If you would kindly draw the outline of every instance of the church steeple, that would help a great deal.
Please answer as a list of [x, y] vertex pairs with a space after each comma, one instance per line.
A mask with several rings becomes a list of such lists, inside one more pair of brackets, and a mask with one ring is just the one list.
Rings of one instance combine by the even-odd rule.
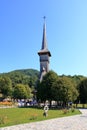
[[42, 47], [40, 51], [38, 52], [39, 56], [42, 52], [44, 55], [44, 51], [46, 54], [47, 52], [50, 57], [51, 55], [51, 54], [49, 50], [48, 49], [47, 45], [46, 32], [46, 22], [45, 21], [46, 17], [44, 15], [43, 19], [44, 18], [43, 31], [42, 46]]
[[42, 81], [44, 75], [48, 72], [49, 72], [49, 61], [50, 63], [49, 58], [51, 55], [51, 54], [47, 47], [46, 33], [46, 27], [45, 16], [44, 18], [44, 22], [43, 29], [43, 33], [42, 44], [42, 48], [41, 49], [38, 53], [40, 60], [40, 81]]
[[45, 49], [47, 49], [47, 45], [46, 32], [46, 26], [45, 19], [46, 17], [44, 15], [44, 22], [43, 29], [43, 33], [42, 46], [42, 50]]

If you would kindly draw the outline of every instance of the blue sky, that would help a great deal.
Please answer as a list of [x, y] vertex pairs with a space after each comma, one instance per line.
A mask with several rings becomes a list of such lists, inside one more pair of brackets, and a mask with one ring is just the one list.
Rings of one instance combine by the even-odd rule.
[[43, 0], [45, 1], [37, 0], [4, 0], [0, 0], [0, 73], [12, 71], [18, 69], [26, 69], [31, 68], [39, 70], [39, 57], [37, 53], [41, 48], [42, 41], [43, 25], [43, 17], [45, 14], [46, 18], [46, 26], [47, 38], [48, 48], [53, 56], [50, 59], [50, 69], [55, 71], [57, 74], [62, 75], [62, 74], [69, 75], [82, 75], [87, 76], [87, 0]]

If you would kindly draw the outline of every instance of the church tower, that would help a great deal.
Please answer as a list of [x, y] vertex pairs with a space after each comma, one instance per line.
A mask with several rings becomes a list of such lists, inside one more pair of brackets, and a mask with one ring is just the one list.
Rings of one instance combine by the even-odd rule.
[[44, 18], [43, 31], [43, 35], [42, 44], [42, 48], [41, 49], [38, 53], [40, 60], [40, 81], [42, 81], [44, 75], [48, 72], [49, 72], [49, 64], [50, 60], [49, 62], [49, 57], [51, 57], [51, 54], [47, 47], [46, 33], [46, 29], [45, 16]]

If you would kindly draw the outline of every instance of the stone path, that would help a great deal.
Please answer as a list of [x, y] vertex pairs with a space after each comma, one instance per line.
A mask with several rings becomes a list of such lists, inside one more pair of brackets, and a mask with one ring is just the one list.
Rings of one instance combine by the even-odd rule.
[[82, 113], [83, 114], [79, 115], [67, 117], [58, 118], [49, 120], [42, 121], [33, 123], [19, 125], [13, 126], [8, 127], [0, 128], [0, 130], [87, 130], [87, 109], [80, 109], [80, 110]]

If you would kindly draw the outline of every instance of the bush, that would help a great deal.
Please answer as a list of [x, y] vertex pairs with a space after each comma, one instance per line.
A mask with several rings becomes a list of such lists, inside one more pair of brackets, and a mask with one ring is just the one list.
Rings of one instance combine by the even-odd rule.
[[66, 109], [61, 110], [63, 111], [63, 114], [67, 114], [69, 111]]
[[12, 106], [13, 103], [12, 102], [4, 101], [5, 102], [0, 102], [1, 107], [2, 105], [5, 106]]
[[75, 108], [73, 106], [71, 109], [71, 112], [75, 112]]

